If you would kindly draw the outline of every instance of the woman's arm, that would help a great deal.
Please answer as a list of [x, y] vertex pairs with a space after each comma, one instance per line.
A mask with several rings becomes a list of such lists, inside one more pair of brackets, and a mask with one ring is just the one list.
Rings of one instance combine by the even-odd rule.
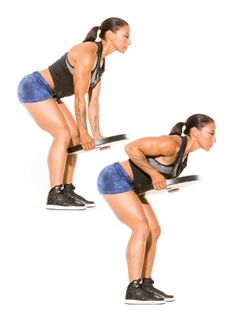
[[96, 62], [96, 50], [90, 47], [86, 46], [78, 49], [76, 53], [79, 58], [75, 61], [74, 70], [74, 81], [75, 103], [75, 114], [78, 128], [79, 132], [80, 142], [85, 150], [89, 150], [94, 148], [95, 146], [94, 142], [91, 136], [89, 135], [87, 127], [87, 122], [86, 120], [87, 114], [86, 95], [89, 89], [91, 72]]
[[153, 187], [158, 190], [166, 188], [166, 181], [165, 177], [152, 166], [147, 159], [146, 156], [151, 156], [156, 157], [160, 156], [167, 157], [173, 156], [176, 154], [178, 147], [178, 143], [173, 137], [169, 136], [163, 136], [159, 137], [148, 137], [139, 139], [127, 145], [125, 149], [130, 159], [141, 169], [148, 174], [149, 174], [152, 180]]
[[99, 114], [99, 98], [101, 86], [101, 79], [94, 88], [90, 91], [89, 92], [88, 112], [89, 121], [93, 137], [96, 139], [100, 139], [103, 138], [100, 131]]

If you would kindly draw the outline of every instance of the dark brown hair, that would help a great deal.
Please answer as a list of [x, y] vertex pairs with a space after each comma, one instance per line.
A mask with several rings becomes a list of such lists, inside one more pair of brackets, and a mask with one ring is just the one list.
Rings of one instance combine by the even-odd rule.
[[[191, 128], [196, 127], [197, 129], [201, 129], [202, 128], [206, 125], [210, 123], [214, 123], [214, 120], [210, 117], [206, 115], [202, 114], [194, 114], [187, 119], [186, 122], [177, 122], [171, 130], [170, 135], [179, 135], [181, 136], [183, 132], [185, 135], [189, 135], [190, 133]], [[183, 129], [184, 127], [184, 131]]]
[[100, 26], [96, 26], [91, 29], [88, 33], [86, 37], [83, 42], [87, 42], [92, 41], [93, 43], [96, 39], [98, 30], [100, 30], [100, 32], [99, 36], [101, 39], [105, 39], [105, 33], [110, 30], [115, 33], [117, 31], [122, 27], [128, 25], [128, 23], [124, 20], [116, 17], [112, 17], [103, 21]]

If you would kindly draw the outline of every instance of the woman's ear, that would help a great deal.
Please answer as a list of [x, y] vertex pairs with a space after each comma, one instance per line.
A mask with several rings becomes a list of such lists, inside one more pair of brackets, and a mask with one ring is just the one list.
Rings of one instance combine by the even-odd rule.
[[198, 138], [200, 131], [198, 128], [194, 127], [192, 127], [191, 130], [190, 135], [191, 133], [191, 137], [192, 135], [196, 140]]
[[105, 38], [108, 40], [112, 41], [113, 39], [114, 33], [110, 30], [109, 29], [106, 33]]

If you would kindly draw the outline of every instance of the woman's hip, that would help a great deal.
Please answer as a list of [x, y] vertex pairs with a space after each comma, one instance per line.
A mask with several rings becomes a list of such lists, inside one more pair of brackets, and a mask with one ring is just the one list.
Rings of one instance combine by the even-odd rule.
[[132, 181], [125, 170], [123, 168], [120, 164], [120, 163], [117, 162], [115, 163], [105, 167], [100, 173], [98, 176], [97, 181], [97, 187], [100, 194], [116, 194], [134, 190], [135, 189]]

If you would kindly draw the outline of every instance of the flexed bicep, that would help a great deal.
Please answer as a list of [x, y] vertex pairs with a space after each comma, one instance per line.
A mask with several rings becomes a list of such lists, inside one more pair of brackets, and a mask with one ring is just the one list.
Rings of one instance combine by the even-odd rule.
[[165, 186], [165, 179], [150, 163], [146, 157], [151, 157], [166, 156], [173, 155], [176, 151], [176, 143], [171, 136], [161, 136], [159, 137], [148, 137], [139, 139], [127, 145], [125, 149], [130, 159], [141, 169], [148, 174], [149, 174], [152, 179], [155, 188], [159, 188]]

